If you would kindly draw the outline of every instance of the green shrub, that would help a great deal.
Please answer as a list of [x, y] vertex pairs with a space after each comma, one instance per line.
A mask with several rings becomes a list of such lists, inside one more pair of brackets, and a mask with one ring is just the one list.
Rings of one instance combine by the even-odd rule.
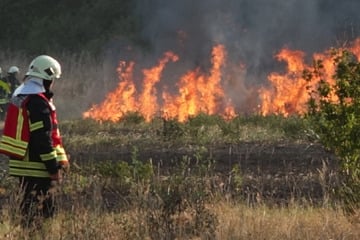
[[127, 113], [121, 120], [124, 124], [125, 125], [137, 124], [144, 123], [145, 121], [145, 119], [140, 113], [136, 112], [129, 112], [131, 113]]
[[309, 90], [310, 95], [308, 116], [314, 130], [319, 136], [320, 140], [327, 148], [335, 153], [339, 158], [339, 163], [342, 179], [342, 184], [336, 192], [343, 202], [346, 211], [351, 212], [360, 206], [360, 163], [359, 159], [360, 149], [360, 64], [349, 51], [334, 50], [332, 54], [336, 68], [333, 78], [336, 82], [333, 84], [323, 78], [323, 66], [321, 61], [315, 62], [314, 69], [311, 73], [310, 71], [304, 73], [305, 78], [309, 81], [319, 77], [321, 80], [316, 89], [312, 91]]

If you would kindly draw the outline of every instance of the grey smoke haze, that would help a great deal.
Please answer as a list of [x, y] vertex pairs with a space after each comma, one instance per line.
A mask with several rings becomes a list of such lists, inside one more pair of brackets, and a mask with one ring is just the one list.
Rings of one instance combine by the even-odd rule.
[[[177, 81], [176, 74], [181, 74], [196, 67], [209, 68], [209, 61], [212, 47], [219, 43], [224, 44], [228, 53], [228, 61], [235, 63], [245, 63], [247, 70], [245, 74], [234, 71], [231, 78], [232, 84], [224, 89], [241, 111], [242, 106], [256, 105], [253, 94], [246, 85], [261, 84], [267, 81], [267, 75], [271, 72], [284, 69], [284, 65], [274, 60], [274, 55], [283, 47], [304, 51], [309, 61], [313, 53], [324, 51], [330, 47], [342, 45], [360, 36], [360, 19], [359, 14], [360, 0], [219, 0], [139, 0], [136, 11], [139, 15], [143, 25], [143, 38], [150, 43], [150, 64], [154, 65], [163, 52], [170, 50], [179, 55], [181, 60], [172, 66], [170, 63], [163, 75], [165, 84], [173, 85]], [[143, 63], [148, 60], [145, 56]]]
[[[246, 65], [246, 72], [232, 69], [227, 74], [231, 76], [224, 80], [227, 85], [225, 89], [226, 95], [230, 97], [239, 111], [247, 111], [247, 107], [254, 108], [257, 104], [257, 92], [251, 87], [267, 84], [267, 77], [270, 72], [285, 70], [284, 63], [277, 62], [273, 57], [283, 47], [305, 51], [309, 64], [313, 53], [324, 51], [330, 47], [342, 45], [360, 36], [360, 18], [358, 12], [360, 8], [360, 0], [194, 0], [138, 0], [135, 10], [141, 22], [143, 40], [150, 43], [148, 51], [131, 48], [128, 52], [123, 46], [120, 51], [110, 50], [111, 54], [117, 53], [116, 59], [127, 60], [134, 60], [136, 64], [134, 79], [136, 84], [141, 84], [142, 76], [141, 69], [155, 66], [163, 53], [170, 50], [180, 57], [179, 62], [167, 64], [160, 82], [157, 87], [160, 93], [163, 86], [174, 87], [173, 91], [176, 92], [176, 84], [181, 76], [186, 72], [199, 66], [203, 71], [209, 71], [210, 65], [211, 48], [216, 44], [223, 44], [226, 48], [228, 55], [227, 61], [237, 66], [241, 63]], [[125, 40], [123, 45], [128, 46]]]
[[[168, 50], [172, 50], [188, 61], [192, 61], [196, 64], [201, 64], [205, 58], [209, 58], [210, 49], [216, 43], [223, 43], [228, 50], [230, 59], [244, 61], [251, 72], [266, 70], [274, 61], [272, 57], [280, 49], [285, 46], [294, 49], [302, 50], [310, 54], [351, 40], [359, 35], [359, 17], [360, 1], [354, 0], [249, 0], [139, 0], [137, 9], [144, 25], [143, 37], [151, 42], [153, 53], [158, 54]], [[181, 30], [187, 34], [181, 46], [178, 33]]]

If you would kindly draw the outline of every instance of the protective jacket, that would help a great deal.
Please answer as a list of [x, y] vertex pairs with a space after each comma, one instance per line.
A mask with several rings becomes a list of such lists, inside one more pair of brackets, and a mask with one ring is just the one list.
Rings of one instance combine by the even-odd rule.
[[[63, 147], [61, 137], [58, 128], [58, 123], [55, 108], [51, 100], [45, 93], [41, 92], [36, 93], [36, 91], [29, 94], [24, 94], [28, 88], [22, 86], [22, 89], [15, 95], [11, 99], [6, 117], [3, 131], [3, 135], [0, 141], [0, 152], [10, 157], [9, 164], [9, 174], [15, 176], [48, 177], [52, 174], [56, 174], [61, 165], [68, 164], [67, 156]], [[32, 84], [37, 83], [35, 80]]]
[[11, 93], [14, 92], [15, 89], [20, 85], [19, 81], [16, 77], [15, 74], [11, 73], [10, 73], [3, 79], [10, 85], [10, 89]]
[[[9, 101], [9, 96], [11, 91], [10, 88], [9, 84], [7, 82], [0, 79], [0, 105], [3, 105], [8, 103]], [[4, 108], [3, 110], [5, 110]]]

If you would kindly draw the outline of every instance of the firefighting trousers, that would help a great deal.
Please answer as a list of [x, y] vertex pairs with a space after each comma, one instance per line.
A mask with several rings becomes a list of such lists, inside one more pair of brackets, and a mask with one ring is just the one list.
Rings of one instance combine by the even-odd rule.
[[53, 217], [55, 210], [55, 199], [53, 195], [49, 191], [51, 187], [51, 182], [50, 178], [26, 177], [19, 177], [21, 192], [23, 196], [20, 206], [20, 210], [22, 215], [21, 225], [24, 227], [30, 227], [34, 226], [41, 224], [42, 221], [47, 218]]

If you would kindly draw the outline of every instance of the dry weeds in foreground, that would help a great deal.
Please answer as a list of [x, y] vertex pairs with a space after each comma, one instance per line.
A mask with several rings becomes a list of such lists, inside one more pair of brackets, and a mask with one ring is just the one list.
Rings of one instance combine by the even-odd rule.
[[[360, 238], [360, 225], [358, 221], [351, 222], [342, 214], [341, 210], [322, 208], [302, 207], [295, 205], [284, 208], [269, 208], [263, 205], [253, 207], [249, 207], [242, 204], [231, 204], [224, 202], [208, 205], [208, 208], [217, 216], [219, 223], [217, 227], [215, 236], [204, 235], [192, 236], [190, 239], [251, 239], [255, 240], [288, 239], [310, 240], [315, 239], [342, 239], [355, 240]], [[101, 211], [88, 210], [85, 205], [81, 208], [74, 208], [68, 212], [60, 212], [55, 219], [44, 228], [44, 232], [31, 235], [10, 224], [8, 219], [2, 222], [0, 226], [1, 239], [37, 239], [33, 236], [38, 236], [38, 239], [47, 239], [51, 240], [60, 239], [105, 239], [109, 240], [126, 239], [151, 239], [149, 225], [146, 221], [145, 213], [137, 209], [129, 210], [126, 212], [112, 213]], [[176, 239], [188, 239], [190, 237], [186, 232], [186, 226], [192, 217], [191, 213], [185, 212], [177, 217], [178, 230], [176, 233]], [[11, 209], [3, 210], [2, 216], [10, 215]], [[172, 239], [166, 237], [160, 239]]]
[[264, 239], [268, 240], [277, 239], [307, 240], [318, 239], [360, 239], [360, 226], [359, 222], [351, 223], [343, 214], [341, 210], [322, 208], [302, 207], [295, 205], [285, 208], [275, 208], [271, 209], [264, 206], [259, 206], [254, 208], [250, 208], [240, 204], [233, 206], [226, 204], [214, 205], [214, 211], [218, 213], [218, 217], [221, 223], [217, 232], [217, 239], [252, 239], [257, 240]]

